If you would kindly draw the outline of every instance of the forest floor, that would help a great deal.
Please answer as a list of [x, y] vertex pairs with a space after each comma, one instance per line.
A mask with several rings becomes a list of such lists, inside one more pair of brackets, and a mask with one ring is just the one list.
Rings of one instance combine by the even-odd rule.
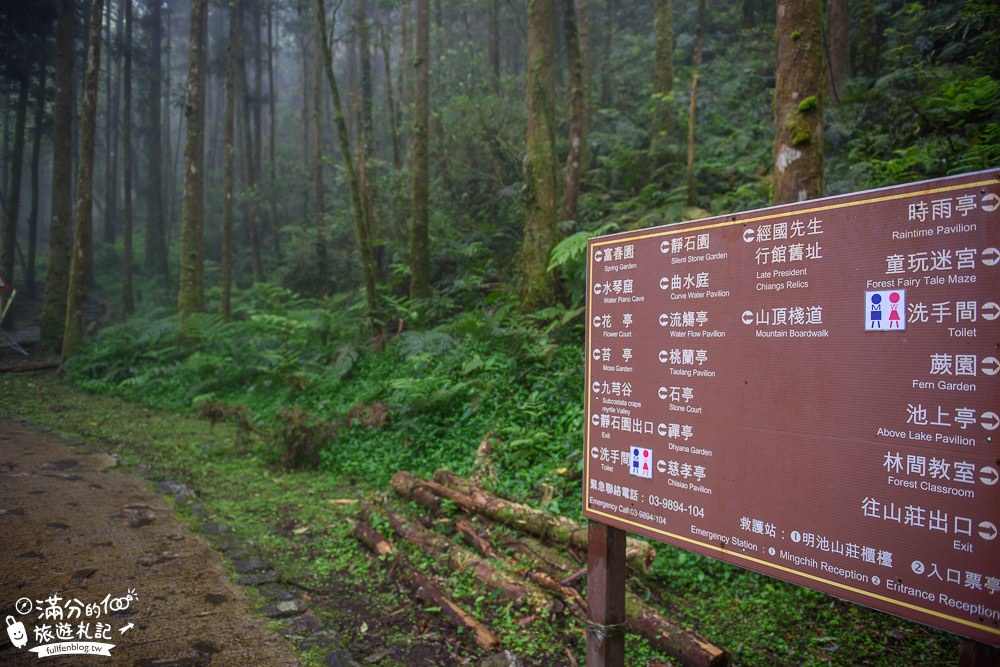
[[[484, 657], [470, 639], [454, 632], [438, 614], [425, 612], [350, 538], [351, 517], [357, 510], [357, 488], [274, 470], [232, 426], [152, 411], [123, 401], [85, 394], [61, 381], [55, 372], [0, 372], [0, 530], [5, 536], [0, 551], [0, 611], [24, 622], [29, 634], [27, 647], [17, 650], [5, 640], [0, 652], [3, 665], [37, 660], [28, 649], [50, 641], [35, 641], [35, 629], [46, 621], [54, 635], [57, 621], [40, 618], [46, 599], [56, 592], [68, 616], [70, 600], [80, 600], [85, 605], [132, 592], [136, 600], [128, 610], [91, 619], [111, 624], [112, 664], [175, 667], [202, 665], [356, 665], [475, 664]], [[15, 602], [24, 596], [36, 603], [34, 611], [22, 616]], [[0, 356], [1, 366], [18, 362], [8, 350]], [[54, 664], [80, 664], [80, 656], [59, 658]], [[135, 628], [118, 634], [131, 621]]]

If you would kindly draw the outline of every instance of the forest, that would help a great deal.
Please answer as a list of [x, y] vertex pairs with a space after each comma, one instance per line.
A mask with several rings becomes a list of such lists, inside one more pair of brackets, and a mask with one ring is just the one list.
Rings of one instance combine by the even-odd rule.
[[[317, 534], [305, 554], [282, 526], [290, 518], [241, 499], [240, 484], [267, 485], [274, 475], [299, 480], [294, 500], [276, 485], [256, 489], [275, 506], [291, 506], [328, 487], [371, 498], [391, 495], [401, 470], [428, 480], [442, 469], [477, 479], [489, 492], [558, 517], [581, 520], [585, 244], [596, 236], [1000, 166], [1000, 5], [991, 0], [912, 1], [894, 0], [690, 0], [1, 0], [0, 5], [0, 276], [18, 292], [2, 323], [37, 358], [59, 365], [64, 402], [102, 400], [210, 421], [233, 434], [216, 456], [190, 443], [136, 445], [131, 457], [195, 488], [251, 542], [312, 587], [336, 576], [357, 587], [373, 576], [386, 612], [399, 594], [387, 573], [369, 574], [368, 551], [344, 527]], [[634, 590], [680, 623], [728, 649], [736, 664], [921, 664], [954, 659], [956, 638], [661, 544]], [[582, 621], [548, 619], [481, 590], [454, 562], [449, 569], [414, 547], [410, 559], [486, 622], [528, 665], [582, 662]], [[0, 411], [68, 425], [74, 420], [31, 403], [31, 393], [6, 383]], [[102, 418], [82, 432], [118, 440], [132, 429], [109, 403], [94, 403]], [[630, 664], [652, 664], [678, 657], [653, 639], [632, 641]], [[404, 540], [405, 527], [370, 507], [350, 519]], [[449, 650], [468, 664], [483, 650], [465, 633]], [[446, 499], [440, 509], [448, 523], [462, 505]], [[218, 474], [230, 480], [215, 491], [199, 487]], [[384, 642], [399, 629], [372, 627]], [[398, 654], [376, 664], [409, 664]]]

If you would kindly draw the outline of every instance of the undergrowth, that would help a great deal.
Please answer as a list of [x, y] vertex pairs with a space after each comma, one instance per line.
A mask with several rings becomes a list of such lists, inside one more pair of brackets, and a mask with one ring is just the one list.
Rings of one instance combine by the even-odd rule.
[[419, 331], [404, 330], [388, 338], [382, 351], [376, 353], [358, 330], [362, 319], [346, 298], [306, 299], [275, 285], [259, 284], [237, 296], [232, 322], [213, 315], [197, 315], [195, 342], [179, 339], [176, 316], [156, 310], [103, 330], [65, 366], [69, 378], [83, 388], [132, 400], [153, 407], [230, 421], [246, 432], [259, 432], [271, 443], [274, 462], [291, 467], [315, 467], [383, 488], [396, 470], [407, 469], [424, 476], [443, 466], [467, 474], [482, 436], [493, 431], [502, 442], [493, 452], [498, 491], [522, 500], [545, 496], [550, 511], [578, 513], [582, 415], [582, 324], [579, 311], [550, 308], [525, 317], [503, 302], [441, 320], [435, 327]]

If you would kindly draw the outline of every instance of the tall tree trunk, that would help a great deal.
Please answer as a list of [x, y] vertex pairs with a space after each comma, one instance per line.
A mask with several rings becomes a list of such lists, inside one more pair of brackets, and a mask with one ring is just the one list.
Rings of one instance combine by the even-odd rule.
[[587, 167], [590, 118], [590, 70], [589, 15], [587, 0], [564, 0], [565, 31], [569, 73], [570, 91], [569, 146], [566, 160], [562, 220], [572, 220], [576, 219], [581, 177]]
[[269, 124], [269, 175], [270, 225], [273, 236], [273, 246], [276, 258], [280, 259], [281, 253], [280, 231], [277, 210], [276, 144], [276, 98], [277, 94], [274, 85], [274, 52], [273, 15], [275, 10], [273, 5], [269, 5], [267, 23], [268, 82]]
[[[106, 15], [105, 42], [106, 59], [106, 94], [105, 163], [103, 239], [106, 244], [115, 243], [117, 219], [117, 190], [118, 110], [118, 101], [117, 82], [113, 74], [114, 64], [116, 57], [112, 35], [112, 9], [110, 3]], [[119, 32], [121, 18], [119, 15]]]
[[773, 203], [778, 204], [816, 198], [823, 194], [823, 152], [822, 113], [823, 69], [821, 24], [822, 14], [821, 0], [778, 0], [776, 33], [777, 39], [777, 60], [775, 98], [774, 184]]
[[322, 102], [323, 104], [323, 53], [317, 41], [313, 41], [313, 56], [314, 60], [313, 75], [312, 113], [310, 117], [312, 123], [314, 138], [312, 161], [313, 165], [313, 180], [315, 200], [315, 218], [317, 271], [322, 280], [321, 291], [326, 292], [327, 277], [329, 270], [328, 264], [325, 204], [325, 193], [323, 123]]
[[752, 30], [755, 26], [754, 0], [742, 0], [741, 5], [741, 30]]
[[354, 160], [350, 144], [350, 139], [336, 77], [334, 72], [331, 48], [327, 31], [326, 12], [323, 0], [316, 0], [319, 22], [318, 26], [324, 57], [324, 65], [334, 105], [335, 120], [341, 152], [345, 163], [354, 215], [354, 224], [365, 287], [368, 323], [373, 336], [379, 333], [376, 316], [378, 305], [376, 286], [376, 271], [371, 239], [368, 235], [369, 225], [367, 219], [367, 211], [363, 203]]
[[843, 94], [846, 83], [851, 76], [850, 63], [850, 28], [849, 5], [848, 0], [829, 0], [827, 10], [828, 58], [829, 68], [826, 92], [829, 103], [839, 103]]
[[233, 246], [232, 241], [233, 227], [235, 113], [236, 45], [239, 40], [239, 16], [236, 5], [239, 0], [229, 0], [229, 35], [227, 47], [227, 64], [225, 86], [225, 125], [223, 221], [222, 226], [221, 253], [221, 287], [220, 314], [227, 322], [231, 316], [231, 304], [233, 261]]
[[413, 120], [412, 171], [412, 219], [410, 246], [410, 259], [411, 269], [410, 298], [426, 298], [430, 296], [429, 217], [428, 207], [429, 189], [429, 33], [429, 0], [416, 0], [416, 51], [414, 61], [415, 90]]
[[[238, 95], [242, 106], [242, 122], [244, 146], [242, 161], [246, 178], [246, 186], [249, 196], [244, 204], [251, 255], [251, 262], [254, 280], [260, 282], [263, 278], [263, 265], [261, 251], [259, 221], [259, 208], [257, 198], [257, 176], [255, 160], [255, 150], [253, 144], [253, 105], [249, 88], [249, 78], [247, 72], [242, 13], [240, 12], [239, 20], [241, 27], [237, 44], [237, 82], [240, 87]], [[237, 4], [238, 9], [242, 7], [242, 3]]]
[[487, 0], [487, 45], [489, 69], [491, 80], [491, 86], [495, 93], [500, 93], [500, 78], [501, 74], [500, 61], [499, 9], [499, 0]]
[[27, 112], [31, 79], [29, 71], [25, 71], [19, 74], [13, 154], [11, 159], [10, 178], [2, 235], [0, 242], [0, 272], [8, 283], [15, 284], [15, 265], [17, 236], [16, 232], [20, 210], [21, 186]]
[[36, 267], [38, 220], [40, 190], [39, 173], [41, 148], [46, 100], [46, 92], [48, 65], [44, 59], [39, 63], [38, 84], [36, 92], [33, 143], [31, 161], [31, 192], [30, 211], [28, 219], [28, 253], [26, 275], [25, 280], [28, 297], [35, 298], [37, 294], [36, 285]]
[[173, 148], [174, 143], [171, 130], [172, 61], [172, 46], [173, 10], [171, 0], [164, 1], [166, 9], [166, 38], [164, 42], [165, 66], [163, 70], [165, 93], [161, 99], [163, 124], [162, 129], [163, 133], [162, 144], [165, 148], [164, 162], [165, 176], [162, 183], [165, 211], [164, 235], [166, 248], [169, 248], [175, 225], [176, 205], [176, 171], [182, 123], [184, 119], [184, 114], [177, 114], [177, 149]]
[[92, 235], [92, 207], [93, 169], [100, 62], [101, 56], [101, 25], [104, 0], [93, 0], [90, 13], [88, 54], [84, 80], [80, 127], [80, 161], [77, 180], [76, 221], [76, 231], [71, 263], [61, 359], [67, 360], [82, 345], [84, 334], [84, 310], [89, 270], [89, 263]]
[[121, 0], [125, 19], [123, 93], [123, 141], [124, 145], [123, 166], [123, 237], [122, 285], [123, 295], [123, 313], [127, 316], [134, 312], [133, 257], [133, 231], [132, 184], [133, 172], [132, 132], [132, 69], [133, 21], [132, 0]]
[[699, 77], [699, 71], [702, 63], [704, 38], [706, 0], [698, 0], [696, 24], [696, 37], [692, 60], [693, 69], [688, 118], [687, 186], [687, 203], [691, 206], [697, 206], [697, 192], [695, 174], [695, 143], [697, 100], [697, 92]]
[[187, 134], [185, 153], [178, 305], [181, 335], [190, 334], [190, 316], [204, 310], [203, 257], [204, 191], [204, 72], [208, 0], [192, 0], [191, 11], [187, 89], [185, 107]]
[[402, 168], [400, 143], [398, 125], [398, 107], [394, 95], [390, 53], [390, 39], [386, 23], [380, 21], [379, 25], [380, 45], [383, 60], [391, 139], [392, 146], [393, 164], [395, 170], [398, 171]]
[[[311, 114], [314, 107], [311, 101], [311, 91], [313, 87], [314, 77], [310, 65], [316, 61], [313, 51], [313, 42], [314, 32], [307, 18], [303, 23], [303, 28], [300, 41], [302, 56], [302, 101], [301, 116], [302, 138], [302, 164], [307, 165], [311, 164], [313, 148], [311, 138], [314, 122]], [[307, 176], [302, 179], [302, 215], [301, 220], [306, 224], [310, 217], [310, 208], [309, 204], [312, 193], [309, 183], [308, 173], [312, 170], [306, 169]], [[308, 15], [308, 9], [304, 13]]]
[[73, 31], [74, 12], [72, 0], [57, 0], [55, 95], [53, 110], [53, 153], [49, 245], [40, 329], [40, 346], [53, 351], [60, 348], [64, 331], [69, 273], [72, 220], [72, 203], [70, 193], [72, 177], [72, 103]]
[[162, 148], [163, 134], [161, 110], [162, 106], [162, 63], [161, 56], [162, 34], [162, 22], [161, 1], [149, 0], [150, 54], [149, 90], [147, 95], [149, 122], [147, 157], [148, 181], [147, 194], [147, 231], [145, 243], [145, 264], [151, 268], [164, 287], [168, 286], [170, 278], [167, 254], [166, 231], [163, 202], [163, 153]]
[[613, 37], [615, 32], [616, 10], [616, 0], [606, 0], [606, 6], [602, 60], [600, 97], [602, 106], [607, 107], [612, 105], [614, 96], [611, 58]]
[[655, 42], [654, 70], [653, 123], [654, 134], [653, 139], [654, 148], [672, 133], [673, 107], [671, 100], [673, 89], [673, 59], [674, 51], [672, 9], [672, 0], [656, 0], [654, 24]]
[[[262, 221], [263, 216], [260, 211], [260, 204], [263, 194], [263, 106], [264, 102], [263, 93], [263, 48], [261, 35], [262, 21], [261, 2], [253, 2], [252, 22], [254, 59], [253, 129], [254, 133], [254, 171], [258, 185], [255, 199], [256, 215], [258, 222], [258, 230], [262, 229], [264, 225]], [[263, 245], [263, 233], [260, 232], [260, 244]], [[263, 268], [259, 279], [263, 279]]]
[[523, 240], [521, 251], [521, 308], [528, 310], [551, 304], [556, 300], [556, 276], [548, 269], [550, 254], [557, 241], [557, 178], [555, 142], [555, 6], [548, 0], [529, 0], [528, 9], [527, 70], [526, 78], [527, 130], [524, 183], [526, 195]]

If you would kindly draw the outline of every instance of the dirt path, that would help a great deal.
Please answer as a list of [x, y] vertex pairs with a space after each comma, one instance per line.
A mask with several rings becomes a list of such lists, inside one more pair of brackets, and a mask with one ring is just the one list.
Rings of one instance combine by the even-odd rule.
[[250, 614], [250, 605], [238, 586], [231, 584], [218, 556], [206, 543], [177, 520], [159, 495], [149, 490], [143, 480], [111, 470], [116, 460], [105, 454], [78, 454], [55, 438], [37, 433], [14, 421], [0, 420], [0, 617], [24, 624], [26, 645], [18, 649], [0, 632], [0, 663], [7, 665], [39, 665], [34, 649], [41, 645], [95, 643], [113, 644], [109, 658], [96, 655], [66, 655], [46, 659], [43, 665], [138, 665], [144, 667], [177, 667], [201, 665], [299, 665], [287, 641], [268, 628], [263, 618]]

